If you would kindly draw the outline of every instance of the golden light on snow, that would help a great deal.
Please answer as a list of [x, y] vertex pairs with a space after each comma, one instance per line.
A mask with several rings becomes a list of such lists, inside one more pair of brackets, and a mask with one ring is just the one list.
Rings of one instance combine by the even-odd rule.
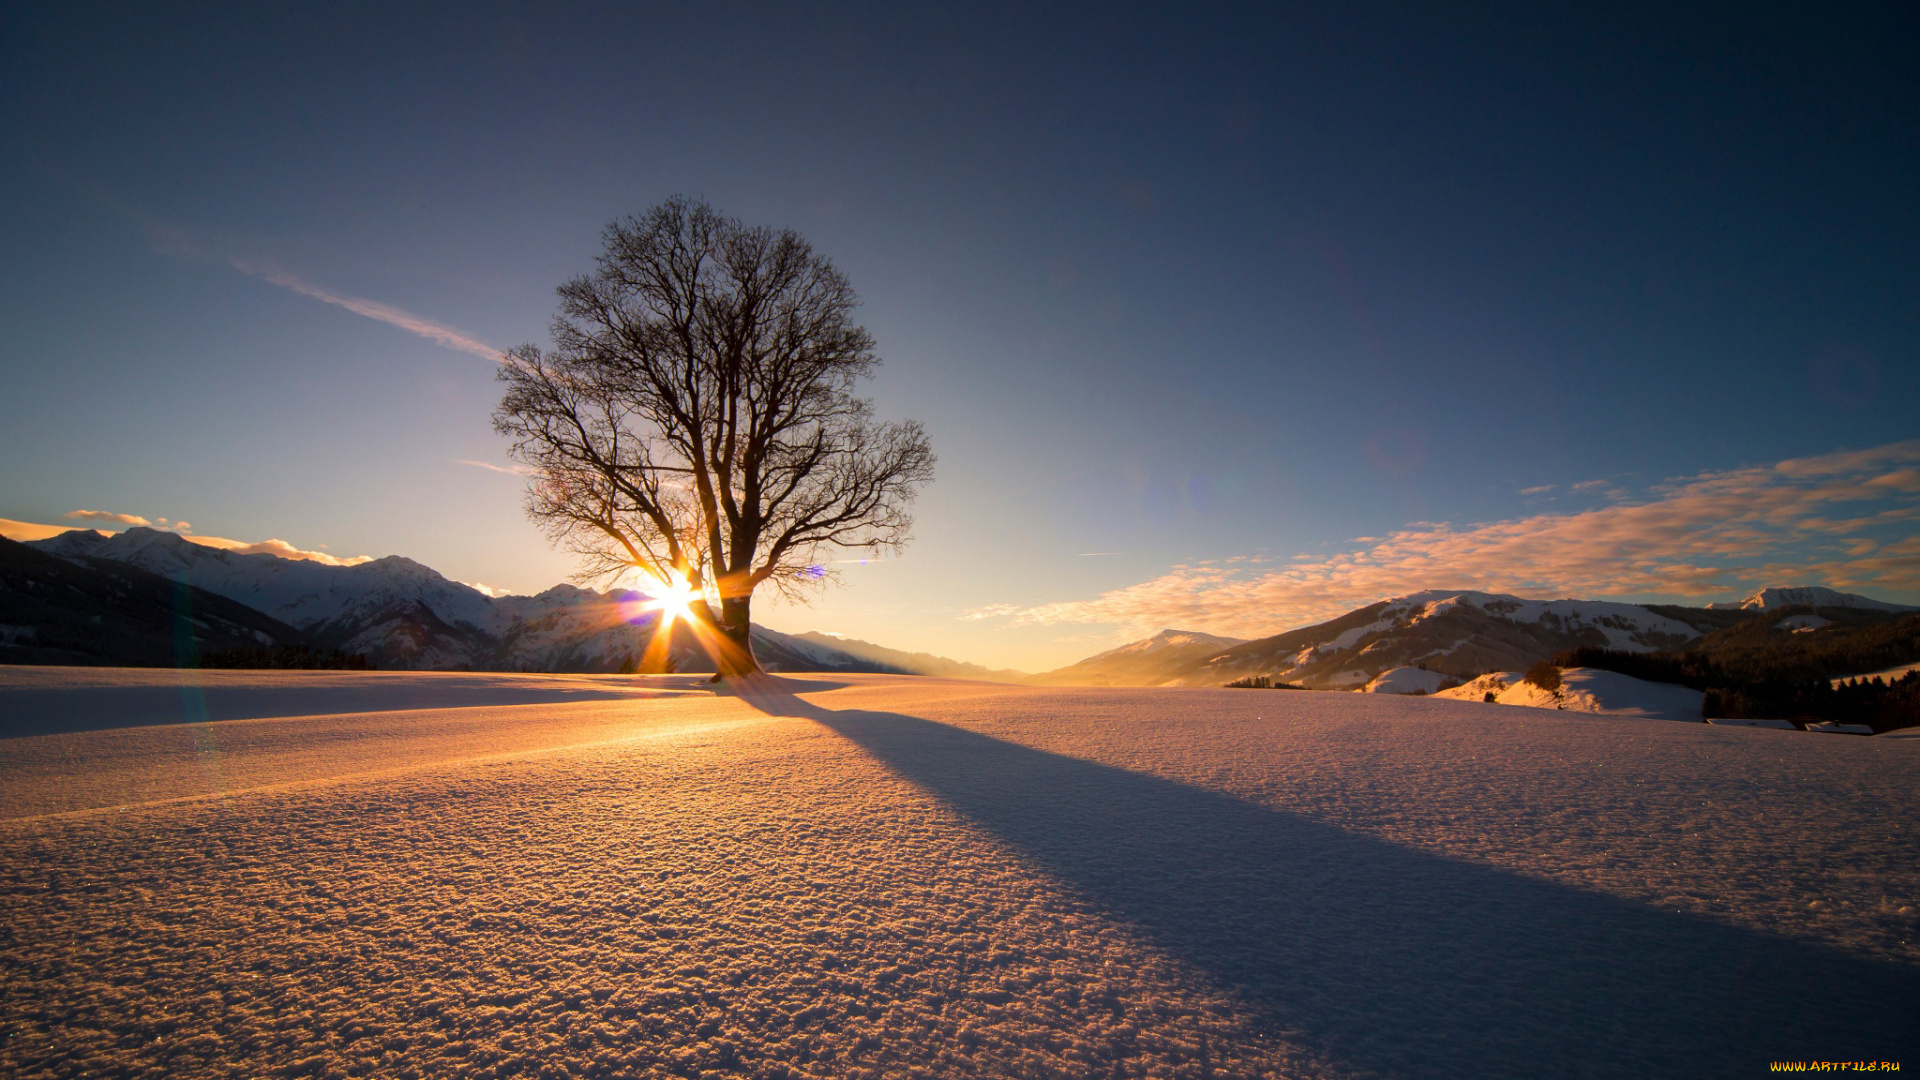
[[[1713, 726], [1399, 695], [1021, 686], [869, 674], [798, 675], [713, 693], [704, 677], [429, 672], [200, 671], [204, 723], [183, 723], [175, 670], [0, 667], [0, 714], [34, 723], [0, 745], [0, 991], [0, 1075], [536, 1075], [713, 1075], [810, 1080], [863, 1076], [1437, 1077], [1546, 1075], [1538, 1063], [1623, 1057], [1600, 1074], [1724, 1074], [1724, 1063], [1810, 1057], [1827, 1044], [1890, 1061], [1914, 1043], [1900, 1008], [1806, 1008], [1806, 1001], [1910, 1002], [1920, 984], [1910, 823], [1920, 812], [1920, 758], [1901, 740]], [[207, 774], [203, 739], [220, 744], [219, 776]]]

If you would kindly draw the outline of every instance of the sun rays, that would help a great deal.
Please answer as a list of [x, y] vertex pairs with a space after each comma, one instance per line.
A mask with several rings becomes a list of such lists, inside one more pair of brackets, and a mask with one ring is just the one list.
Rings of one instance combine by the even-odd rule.
[[620, 604], [620, 615], [627, 622], [638, 626], [653, 621], [653, 630], [639, 664], [640, 672], [672, 671], [671, 650], [677, 624], [684, 623], [708, 658], [720, 666], [723, 656], [738, 648], [712, 626], [707, 615], [707, 593], [677, 574], [671, 574], [665, 579], [648, 575]]

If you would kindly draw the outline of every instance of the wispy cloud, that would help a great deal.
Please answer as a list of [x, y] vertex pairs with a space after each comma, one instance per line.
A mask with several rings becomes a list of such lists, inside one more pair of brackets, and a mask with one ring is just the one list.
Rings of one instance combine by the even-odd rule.
[[390, 325], [447, 347], [499, 362], [503, 359], [503, 353], [459, 331], [432, 320], [374, 300], [341, 293], [314, 283], [270, 263], [229, 257], [228, 263], [240, 271], [291, 291]]
[[[1036, 609], [1030, 609], [1017, 604], [993, 604], [966, 610], [958, 616], [964, 620], [980, 620], [1011, 616], [1019, 617], [1021, 622], [1042, 621], [1027, 617], [1028, 613]], [[1074, 621], [1107, 621], [1105, 620], [1070, 620]], [[1071, 621], [1069, 620], [1049, 620], [1053, 621]]]
[[1252, 637], [1324, 619], [1384, 597], [1431, 588], [1475, 588], [1537, 596], [1633, 595], [1703, 597], [1771, 583], [1821, 583], [1848, 588], [1920, 590], [1920, 440], [1679, 478], [1657, 486], [1638, 499], [1580, 512], [1542, 514], [1466, 526], [1420, 523], [1341, 554], [1283, 565], [1241, 558], [1177, 566], [1160, 577], [1085, 600], [1026, 607], [1002, 604], [973, 609], [964, 618], [1009, 618], [1018, 623], [1118, 623], [1141, 629], [1178, 625]]
[[467, 459], [455, 459], [455, 463], [479, 468], [508, 475], [523, 476], [532, 475], [534, 471], [530, 467], [522, 465], [508, 466], [503, 466], [482, 461]]
[[496, 362], [505, 360], [502, 352], [465, 333], [434, 320], [379, 301], [342, 293], [304, 278], [269, 261], [230, 254], [239, 245], [210, 242], [189, 229], [158, 219], [97, 185], [90, 189], [95, 200], [135, 222], [158, 253], [195, 263], [220, 259], [238, 271], [304, 296], [324, 302], [411, 333], [448, 348], [458, 350]]

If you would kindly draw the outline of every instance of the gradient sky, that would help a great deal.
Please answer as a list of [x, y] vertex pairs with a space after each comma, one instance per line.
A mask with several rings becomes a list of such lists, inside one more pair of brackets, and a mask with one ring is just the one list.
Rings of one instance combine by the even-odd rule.
[[1706, 602], [1771, 584], [1821, 582], [1920, 603], [1920, 25], [1912, 5], [1607, 9], [1299, 6], [1248, 14], [1229, 10], [766, 5], [201, 8], [194, 13], [17, 4], [0, 13], [0, 372], [0, 519], [120, 527], [73, 511], [189, 521], [193, 533], [348, 556], [405, 554], [458, 579], [529, 593], [573, 570], [520, 514], [521, 486], [488, 419], [499, 392], [485, 350], [544, 340], [556, 284], [588, 268], [606, 222], [685, 192], [750, 222], [795, 227], [850, 275], [886, 364], [869, 388], [883, 416], [925, 421], [941, 463], [904, 558], [844, 568], [844, 585], [805, 610], [762, 603], [755, 614], [777, 630], [818, 628], [1000, 666], [1048, 669], [1168, 624], [1252, 637], [1424, 586]]

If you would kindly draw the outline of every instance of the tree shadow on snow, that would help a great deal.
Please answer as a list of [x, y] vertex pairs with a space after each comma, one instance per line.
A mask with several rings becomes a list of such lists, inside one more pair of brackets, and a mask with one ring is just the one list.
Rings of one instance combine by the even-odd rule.
[[1285, 1032], [1359, 1072], [1398, 1077], [1513, 1076], [1753, 1076], [1774, 1060], [1911, 1060], [1920, 1056], [1920, 971], [1413, 850], [1169, 780], [1038, 750], [904, 714], [825, 710], [793, 698], [778, 707], [779, 715], [808, 716], [850, 740], [1168, 951], [1234, 990]]

